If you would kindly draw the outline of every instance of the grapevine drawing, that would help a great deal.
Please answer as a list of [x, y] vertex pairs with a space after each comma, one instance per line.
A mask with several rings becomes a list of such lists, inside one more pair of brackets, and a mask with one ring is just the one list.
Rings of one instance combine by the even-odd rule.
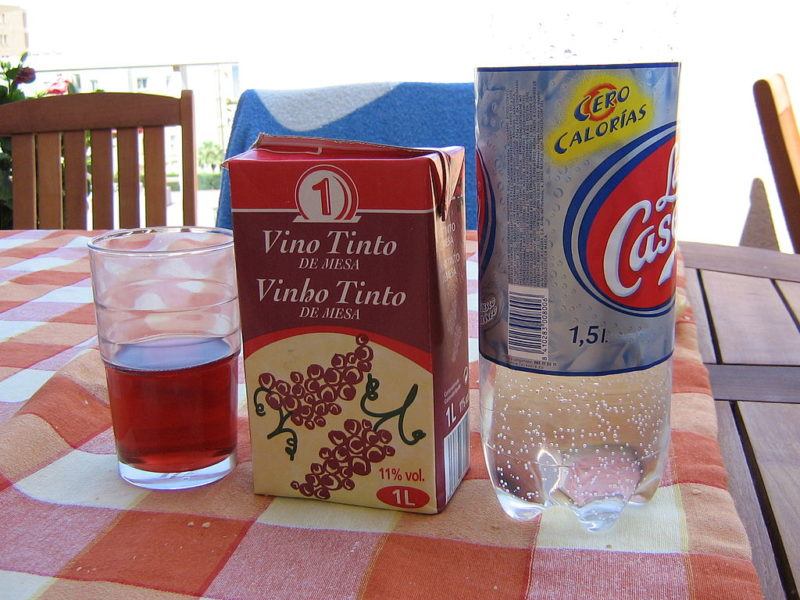
[[378, 419], [374, 423], [368, 419], [349, 419], [345, 421], [343, 430], [333, 430], [327, 435], [333, 447], [323, 447], [318, 454], [322, 462], [313, 462], [303, 482], [292, 481], [290, 486], [305, 496], [326, 500], [330, 498], [332, 492], [340, 489], [351, 490], [355, 487], [354, 476], [365, 476], [371, 473], [373, 465], [396, 453], [396, 449], [390, 444], [393, 438], [391, 432], [380, 428], [387, 420], [397, 417], [398, 432], [402, 442], [407, 445], [414, 445], [426, 437], [426, 433], [419, 429], [412, 431], [409, 439], [404, 430], [404, 421], [406, 413], [416, 399], [418, 384], [412, 385], [402, 405], [392, 410], [381, 413], [368, 408], [368, 403], [378, 400], [379, 380], [367, 373], [367, 383], [359, 405], [365, 414]]
[[358, 335], [356, 339], [356, 349], [345, 354], [333, 354], [329, 368], [318, 364], [308, 365], [305, 374], [295, 370], [291, 373], [289, 381], [282, 380], [267, 371], [259, 376], [259, 387], [254, 391], [253, 399], [256, 415], [265, 416], [267, 407], [279, 412], [279, 423], [266, 438], [271, 439], [282, 434], [288, 434], [285, 451], [293, 461], [297, 451], [298, 437], [294, 427], [303, 427], [309, 430], [326, 426], [326, 415], [340, 415], [342, 410], [339, 401], [352, 401], [356, 396], [356, 386], [363, 381], [364, 375], [372, 369], [373, 352], [366, 335]]
[[290, 486], [305, 496], [326, 500], [330, 498], [332, 492], [340, 489], [351, 490], [355, 487], [354, 476], [364, 476], [370, 473], [373, 465], [395, 454], [396, 450], [390, 444], [393, 435], [387, 430], [375, 430], [369, 420], [346, 419], [343, 430], [330, 431], [328, 435], [333, 447], [323, 447], [318, 454], [322, 462], [312, 463], [310, 469], [303, 482], [292, 481]]
[[374, 465], [396, 454], [392, 433], [382, 427], [389, 419], [397, 418], [397, 428], [400, 441], [408, 446], [415, 445], [427, 436], [421, 429], [412, 430], [409, 436], [405, 430], [405, 415], [416, 399], [419, 387], [416, 383], [411, 386], [403, 402], [393, 409], [381, 413], [370, 406], [379, 399], [380, 382], [372, 373], [374, 353], [369, 344], [369, 338], [363, 334], [355, 337], [356, 349], [345, 354], [334, 354], [328, 368], [315, 363], [308, 366], [303, 373], [293, 370], [287, 382], [266, 371], [259, 376], [259, 385], [252, 396], [257, 416], [266, 416], [268, 408], [278, 413], [278, 423], [266, 438], [272, 439], [280, 435], [287, 435], [285, 450], [290, 460], [294, 460], [297, 453], [299, 441], [297, 429], [304, 428], [310, 430], [327, 425], [326, 417], [340, 415], [343, 409], [340, 403], [353, 401], [357, 394], [356, 386], [365, 382], [359, 405], [362, 412], [367, 418], [345, 420], [342, 429], [328, 431], [329, 447], [322, 447], [319, 452], [320, 462], [313, 462], [303, 481], [292, 481], [290, 486], [305, 496], [328, 500], [332, 492], [340, 489], [351, 490], [355, 487], [354, 477], [369, 475]]

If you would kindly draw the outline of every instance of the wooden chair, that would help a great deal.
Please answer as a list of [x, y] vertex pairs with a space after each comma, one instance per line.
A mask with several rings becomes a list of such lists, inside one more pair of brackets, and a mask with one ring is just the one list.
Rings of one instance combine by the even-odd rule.
[[780, 74], [769, 78], [758, 80], [754, 85], [755, 101], [768, 154], [790, 237], [795, 253], [800, 253], [800, 136], [784, 78]]
[[760, 178], [754, 178], [751, 185], [750, 198], [750, 205], [741, 236], [740, 237], [739, 245], [748, 247], [779, 251], [779, 246], [764, 184]]
[[30, 99], [0, 106], [0, 136], [11, 136], [13, 168], [13, 225], [15, 229], [87, 229], [87, 187], [86, 132], [89, 132], [91, 155], [92, 228], [111, 230], [114, 226], [114, 175], [113, 136], [116, 131], [119, 225], [124, 228], [140, 226], [140, 195], [139, 132], [143, 130], [145, 225], [166, 225], [166, 203], [165, 126], [181, 126], [183, 210], [184, 225], [195, 225], [197, 180], [195, 161], [194, 116], [192, 91], [184, 90], [180, 98], [136, 93], [88, 93]]

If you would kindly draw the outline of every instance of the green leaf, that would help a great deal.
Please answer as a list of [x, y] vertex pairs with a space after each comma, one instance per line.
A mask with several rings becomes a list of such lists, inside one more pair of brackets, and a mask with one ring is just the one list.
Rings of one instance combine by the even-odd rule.
[[20, 65], [26, 61], [28, 57], [29, 53], [27, 51], [23, 53], [20, 58]]
[[10, 207], [0, 206], [0, 229], [11, 229], [13, 225], [12, 214]]
[[12, 194], [12, 190], [11, 179], [8, 173], [4, 173], [0, 172], [0, 201], [9, 206], [11, 205]]

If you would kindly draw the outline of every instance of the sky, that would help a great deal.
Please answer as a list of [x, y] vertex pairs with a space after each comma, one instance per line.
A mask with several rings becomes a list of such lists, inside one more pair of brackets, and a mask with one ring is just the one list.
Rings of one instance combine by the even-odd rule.
[[[292, 2], [140, 0], [136, 2], [15, 0], [27, 10], [33, 67], [44, 68], [238, 61], [242, 88], [300, 88], [373, 81], [473, 81], [475, 66], [616, 62], [678, 59], [683, 63], [680, 106], [681, 153], [679, 238], [737, 245], [748, 207], [750, 189], [754, 176], [764, 179], [774, 214], [781, 215], [753, 103], [752, 84], [759, 77], [783, 71], [800, 105], [800, 63], [798, 59], [796, 25], [800, 20], [800, 2], [765, 0], [741, 6], [716, 1], [678, 0], [645, 3], [639, 0], [538, 2], [486, 1], [480, 3], [467, 0], [383, 2], [296, 0]], [[788, 235], [779, 227], [779, 239], [788, 251]]]

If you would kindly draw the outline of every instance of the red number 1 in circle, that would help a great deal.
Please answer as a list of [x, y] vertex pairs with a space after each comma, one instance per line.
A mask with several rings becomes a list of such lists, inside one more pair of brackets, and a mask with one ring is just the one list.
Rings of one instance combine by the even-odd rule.
[[331, 206], [329, 186], [329, 181], [327, 177], [322, 179], [316, 184], [311, 187], [311, 189], [319, 192], [321, 199], [321, 214], [327, 216], [331, 215]]

